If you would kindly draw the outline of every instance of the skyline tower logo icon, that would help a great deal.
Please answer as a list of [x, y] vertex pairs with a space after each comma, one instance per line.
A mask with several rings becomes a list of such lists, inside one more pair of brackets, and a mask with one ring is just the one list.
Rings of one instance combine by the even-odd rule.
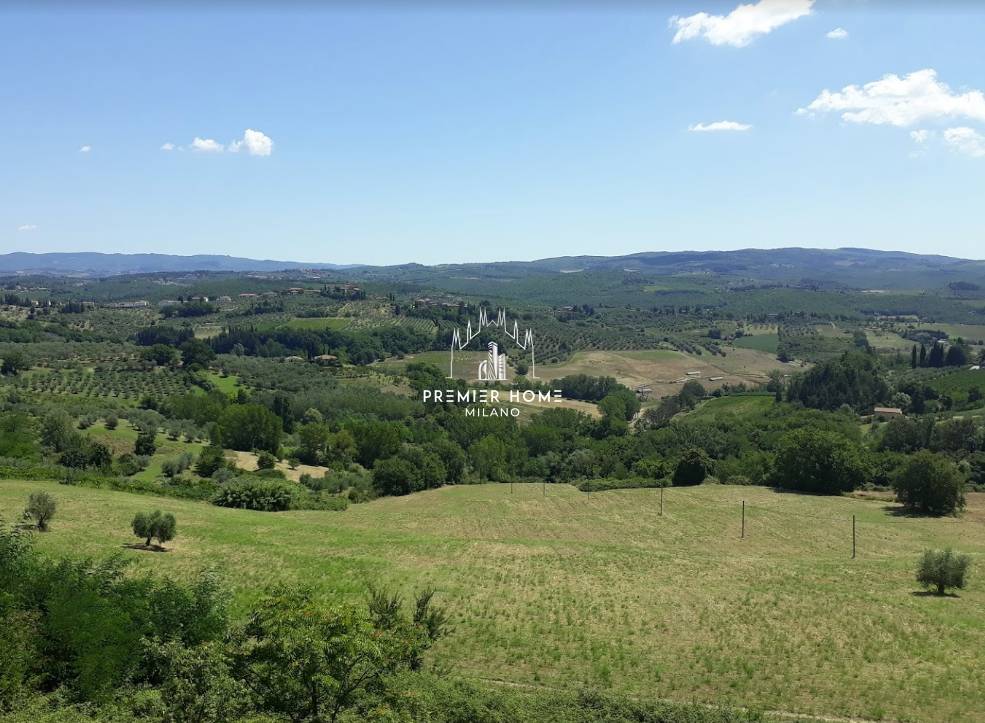
[[489, 342], [488, 347], [488, 358], [480, 362], [478, 369], [478, 379], [481, 381], [507, 381], [506, 369], [507, 354], [500, 354], [496, 342]]
[[[529, 328], [521, 331], [515, 318], [511, 330], [507, 319], [505, 309], [500, 309], [495, 321], [490, 321], [485, 308], [481, 306], [477, 323], [474, 328], [470, 319], [464, 332], [458, 328], [454, 330], [451, 343], [448, 378], [455, 378], [454, 369], [455, 352], [467, 350], [471, 342], [476, 339], [486, 327], [496, 327], [521, 350], [530, 354], [530, 378], [537, 378], [533, 330]], [[507, 381], [507, 368], [508, 356], [496, 342], [491, 341], [487, 343], [488, 356], [479, 362], [476, 379], [480, 381]]]

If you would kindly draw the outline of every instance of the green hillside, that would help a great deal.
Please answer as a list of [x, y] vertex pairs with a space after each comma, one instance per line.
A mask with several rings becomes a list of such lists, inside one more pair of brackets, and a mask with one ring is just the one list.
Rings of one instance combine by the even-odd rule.
[[[985, 587], [979, 574], [958, 598], [919, 595], [912, 577], [916, 557], [926, 547], [954, 546], [981, 559], [985, 549], [985, 495], [969, 495], [969, 510], [962, 518], [916, 519], [895, 516], [884, 501], [779, 494], [763, 488], [706, 486], [666, 490], [661, 517], [658, 490], [615, 491], [587, 496], [566, 485], [482, 485], [453, 487], [353, 506], [343, 513], [306, 512], [264, 513], [225, 509], [198, 503], [43, 483], [0, 481], [0, 515], [16, 518], [29, 492], [42, 487], [59, 500], [52, 531], [38, 537], [43, 550], [69, 556], [123, 554], [139, 566], [182, 575], [207, 566], [218, 566], [232, 586], [239, 611], [275, 578], [307, 583], [325, 593], [360, 599], [368, 582], [387, 582], [407, 590], [432, 583], [454, 613], [455, 632], [435, 648], [436, 661], [462, 676], [552, 687], [588, 685], [654, 698], [715, 702], [815, 714], [936, 720], [975, 720], [973, 701], [985, 699], [985, 680], [971, 673], [985, 666]], [[126, 549], [133, 513], [153, 507], [175, 512], [180, 534], [164, 555]], [[851, 560], [851, 515], [858, 518], [858, 559]], [[746, 539], [740, 539], [740, 501], [747, 501]]]

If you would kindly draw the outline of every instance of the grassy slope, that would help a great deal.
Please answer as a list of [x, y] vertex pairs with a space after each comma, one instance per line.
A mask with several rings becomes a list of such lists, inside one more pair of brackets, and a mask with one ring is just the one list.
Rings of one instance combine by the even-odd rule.
[[[456, 631], [435, 653], [459, 674], [549, 685], [593, 684], [650, 696], [743, 704], [804, 712], [972, 721], [981, 713], [985, 679], [974, 673], [985, 665], [985, 585], [980, 572], [958, 599], [917, 596], [911, 568], [924, 547], [950, 545], [981, 557], [985, 550], [985, 498], [974, 495], [964, 520], [908, 520], [888, 514], [883, 502], [777, 494], [761, 488], [703, 487], [665, 491], [666, 515], [658, 516], [657, 490], [624, 490], [587, 496], [565, 486], [515, 485], [491, 485], [451, 488], [354, 506], [342, 513], [296, 512], [273, 514], [215, 508], [204, 504], [47, 484], [0, 481], [0, 512], [9, 520], [19, 512], [29, 491], [44, 486], [60, 500], [52, 532], [41, 537], [42, 548], [60, 553], [98, 555], [117, 552], [158, 570], [183, 573], [212, 564], [225, 569], [241, 606], [275, 575], [358, 599], [367, 581], [386, 581], [408, 589], [434, 583], [455, 614]], [[177, 513], [180, 535], [167, 555], [124, 550], [134, 512], [157, 506]], [[859, 558], [850, 560], [851, 514], [859, 518]], [[739, 541], [739, 503], [748, 500], [747, 539]]]
[[960, 369], [948, 372], [931, 380], [927, 383], [939, 392], [949, 394], [956, 402], [966, 402], [969, 390], [973, 387], [977, 387], [980, 391], [985, 392], [985, 371], [980, 370]]
[[724, 415], [735, 416], [753, 415], [763, 413], [775, 404], [773, 395], [756, 395], [734, 395], [709, 399], [690, 412], [686, 416], [690, 418], [716, 418]]
[[[204, 442], [188, 442], [183, 439], [171, 440], [164, 432], [159, 431], [155, 438], [156, 450], [145, 469], [134, 475], [134, 480], [151, 481], [163, 474], [162, 465], [166, 460], [177, 457], [184, 453], [189, 453], [197, 458], [204, 446]], [[127, 422], [121, 420], [115, 430], [106, 430], [104, 421], [99, 421], [85, 431], [90, 437], [107, 445], [116, 457], [125, 453], [133, 453], [138, 431]]]

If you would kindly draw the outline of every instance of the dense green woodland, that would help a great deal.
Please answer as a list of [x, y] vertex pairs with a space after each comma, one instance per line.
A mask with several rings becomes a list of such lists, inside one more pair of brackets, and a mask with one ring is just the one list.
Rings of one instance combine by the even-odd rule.
[[[82, 282], [11, 280], [0, 324], [0, 476], [115, 489], [265, 511], [309, 509], [341, 513], [348, 505], [450, 485], [520, 481], [575, 485], [583, 491], [706, 484], [761, 485], [814, 495], [891, 489], [904, 515], [960, 515], [968, 489], [985, 489], [985, 373], [972, 369], [982, 360], [982, 336], [965, 338], [985, 319], [985, 304], [968, 285], [937, 293], [868, 295], [826, 284], [712, 282], [606, 271], [590, 275], [517, 276], [507, 284], [484, 276], [471, 296], [451, 277], [389, 278], [367, 270], [355, 286], [333, 273], [317, 280], [273, 274], [261, 280], [233, 274], [123, 277]], [[589, 693], [547, 694], [481, 689], [425, 669], [426, 651], [441, 632], [441, 608], [426, 595], [406, 610], [383, 590], [363, 609], [339, 606], [296, 588], [271, 589], [246, 620], [230, 620], [219, 581], [207, 577], [192, 585], [126, 574], [116, 561], [51, 561], [33, 551], [30, 535], [5, 522], [0, 539], [0, 710], [21, 711], [19, 721], [94, 701], [75, 718], [174, 720], [337, 720], [347, 715], [380, 720], [689, 720], [747, 720], [755, 716], [631, 703]], [[469, 386], [428, 362], [404, 357], [447, 348], [452, 330], [485, 308], [499, 308], [543, 332], [543, 352], [555, 362], [587, 350], [657, 350], [724, 359], [759, 336], [767, 343], [744, 347], [792, 364], [757, 383], [708, 386], [693, 378], [662, 398], [644, 399], [605, 368], [544, 382], [527, 378], [523, 360], [512, 363], [510, 389], [560, 389], [565, 398], [595, 405], [596, 415], [565, 407], [527, 409], [522, 418], [469, 416], [461, 404], [421, 402], [423, 389]], [[903, 410], [887, 422], [872, 413], [877, 406]], [[136, 299], [154, 302], [130, 308], [105, 304]], [[486, 329], [480, 342], [496, 340], [497, 329]]]

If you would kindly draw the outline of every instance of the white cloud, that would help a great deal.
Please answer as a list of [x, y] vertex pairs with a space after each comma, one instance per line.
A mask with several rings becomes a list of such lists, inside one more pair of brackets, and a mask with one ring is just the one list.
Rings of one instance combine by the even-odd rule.
[[78, 152], [83, 153], [87, 153], [91, 152], [92, 148], [92, 146], [87, 144], [80, 147]]
[[[225, 151], [236, 153], [242, 151], [255, 156], [270, 156], [273, 150], [274, 142], [270, 137], [260, 131], [252, 129], [246, 129], [241, 138], [232, 141], [225, 146], [213, 139], [195, 137], [188, 147], [194, 151], [205, 153], [221, 153]], [[176, 150], [184, 150], [183, 146], [177, 146], [173, 143], [167, 142], [161, 146], [161, 151], [170, 152]]]
[[17, 227], [17, 232], [28, 232], [37, 230], [38, 226], [35, 224], [25, 224]]
[[669, 19], [671, 28], [677, 28], [672, 42], [676, 44], [688, 40], [701, 37], [713, 45], [728, 45], [736, 47], [744, 47], [754, 40], [757, 36], [767, 34], [783, 25], [810, 14], [814, 0], [761, 0], [753, 4], [741, 4], [727, 15], [713, 15], [703, 12], [686, 17], [675, 16]]
[[922, 69], [901, 77], [894, 74], [885, 75], [882, 79], [868, 83], [863, 86], [850, 85], [837, 92], [825, 90], [805, 108], [798, 109], [798, 114], [811, 114], [817, 112], [840, 111], [842, 119], [847, 122], [879, 125], [908, 126], [929, 119], [954, 118], [961, 117], [985, 121], [985, 95], [979, 90], [970, 90], [961, 94], [954, 93], [948, 85], [938, 80], [935, 69]]
[[944, 140], [953, 150], [975, 158], [985, 157], [985, 137], [972, 128], [966, 127], [947, 128], [944, 132]]
[[196, 151], [207, 153], [221, 153], [224, 149], [223, 145], [212, 139], [203, 139], [196, 136], [191, 144], [191, 148]]
[[910, 136], [912, 140], [916, 143], [921, 144], [925, 143], [931, 136], [931, 132], [925, 129], [918, 129], [910, 132]]
[[249, 129], [245, 130], [242, 140], [233, 140], [228, 146], [229, 152], [238, 152], [241, 148], [245, 148], [247, 153], [258, 156], [267, 156], [271, 155], [273, 148], [273, 142], [271, 138], [260, 131]]
[[734, 131], [746, 131], [752, 128], [752, 125], [737, 122], [724, 120], [708, 123], [699, 123], [690, 125], [687, 129], [691, 132], [711, 132]]
[[844, 28], [838, 27], [826, 33], [826, 38], [834, 40], [842, 40], [847, 38], [849, 34]]

